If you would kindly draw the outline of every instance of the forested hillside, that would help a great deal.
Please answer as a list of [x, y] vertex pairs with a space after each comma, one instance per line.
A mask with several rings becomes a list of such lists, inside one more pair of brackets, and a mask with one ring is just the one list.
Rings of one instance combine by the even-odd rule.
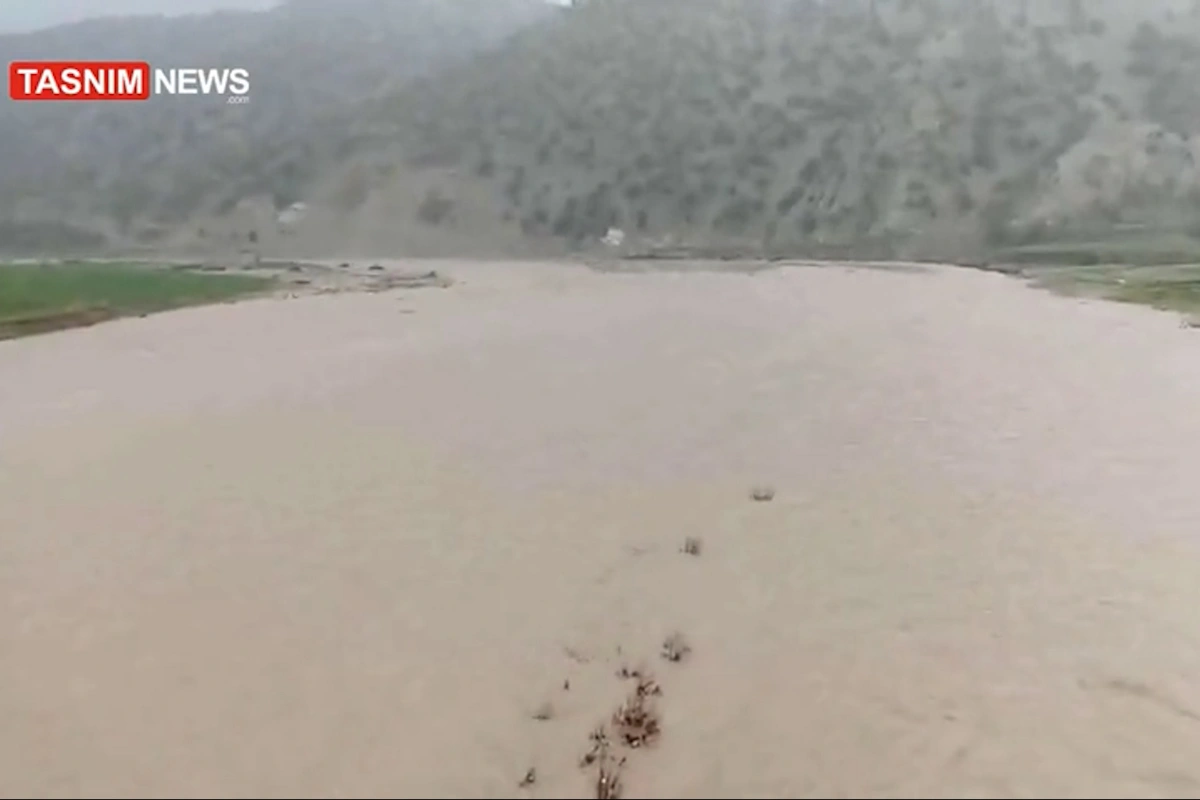
[[9, 53], [81, 52], [72, 41], [90, 41], [98, 55], [113, 54], [116, 40], [136, 35], [168, 52], [215, 42], [206, 54], [235, 52], [256, 70], [254, 110], [159, 102], [151, 109], [5, 107], [5, 178], [8, 209], [101, 215], [123, 225], [144, 214], [181, 229], [242, 213], [247, 201], [282, 209], [298, 199], [312, 205], [323, 242], [343, 223], [357, 229], [356, 246], [370, 248], [376, 229], [388, 250], [435, 229], [480, 247], [494, 231], [585, 246], [616, 226], [636, 241], [734, 247], [746, 251], [964, 255], [1031, 243], [1128, 234], [1188, 237], [1200, 221], [1200, 10], [1191, 2], [1132, 4], [1118, 0], [591, 0], [563, 10], [536, 3], [354, 3], [292, 3], [278, 12], [186, 20], [121, 20], [0, 41]]

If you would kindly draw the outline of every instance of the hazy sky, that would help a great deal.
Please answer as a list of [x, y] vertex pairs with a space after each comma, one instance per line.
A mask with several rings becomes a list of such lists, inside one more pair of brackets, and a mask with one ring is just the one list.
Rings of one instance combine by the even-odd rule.
[[224, 8], [263, 8], [278, 4], [276, 0], [0, 0], [0, 31], [28, 30], [91, 17], [128, 14], [161, 13], [169, 14], [208, 11]]

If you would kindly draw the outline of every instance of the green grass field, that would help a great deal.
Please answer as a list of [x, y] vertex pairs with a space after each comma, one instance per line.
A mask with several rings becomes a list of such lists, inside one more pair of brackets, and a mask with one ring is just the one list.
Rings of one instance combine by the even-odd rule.
[[1200, 326], [1200, 239], [1177, 232], [1153, 231], [1134, 234], [1118, 234], [1086, 240], [1050, 242], [1003, 249], [992, 254], [997, 262], [1022, 265], [1021, 272], [1037, 285], [1065, 294], [1092, 297], [1147, 306], [1180, 314], [1190, 323]]
[[271, 279], [255, 276], [206, 273], [127, 263], [82, 262], [73, 264], [0, 264], [0, 339], [92, 324], [117, 317], [140, 315], [189, 306], [221, 302], [264, 291], [272, 285]]
[[1084, 267], [1046, 267], [1027, 269], [1024, 274], [1037, 285], [1065, 294], [1092, 297], [1149, 306], [1158, 309], [1182, 314], [1185, 319], [1200, 322], [1200, 265], [1182, 265], [1140, 266], [1115, 265]]
[[995, 253], [996, 260], [1017, 264], [1085, 267], [1117, 264], [1145, 266], [1162, 265], [1200, 264], [1200, 240], [1183, 234], [1166, 232], [1152, 232], [1136, 234], [1118, 234], [1090, 239], [1055, 241], [1000, 249]]

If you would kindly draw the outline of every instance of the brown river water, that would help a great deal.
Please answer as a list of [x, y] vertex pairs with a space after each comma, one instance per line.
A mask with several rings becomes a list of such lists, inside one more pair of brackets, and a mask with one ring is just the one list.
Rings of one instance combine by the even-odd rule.
[[[0, 796], [594, 797], [595, 769], [579, 766], [593, 732], [631, 690], [620, 669], [653, 672], [660, 734], [644, 748], [615, 748], [626, 797], [1200, 797], [1200, 334], [1151, 309], [1058, 297], [1002, 276], [947, 268], [792, 267], [762, 272], [603, 274], [563, 265], [440, 263], [453, 288], [248, 301], [0, 343]], [[660, 658], [662, 641], [677, 632], [691, 649], [678, 663]], [[772, 502], [750, 501], [757, 484], [775, 490]], [[696, 556], [679, 551], [688, 536], [703, 543]]]

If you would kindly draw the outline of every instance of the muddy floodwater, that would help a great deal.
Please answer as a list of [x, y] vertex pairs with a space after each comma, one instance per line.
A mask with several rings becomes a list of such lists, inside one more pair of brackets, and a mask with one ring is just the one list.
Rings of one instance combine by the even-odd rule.
[[[1200, 334], [1151, 309], [1059, 297], [1003, 276], [963, 270], [788, 267], [758, 272], [602, 273], [564, 265], [437, 263], [453, 287], [261, 300], [192, 309], [0, 344], [0, 796], [594, 797], [601, 767], [618, 776], [627, 797], [1188, 797], [1200, 794]], [[638, 674], [653, 681], [644, 739], [627, 737]]]

